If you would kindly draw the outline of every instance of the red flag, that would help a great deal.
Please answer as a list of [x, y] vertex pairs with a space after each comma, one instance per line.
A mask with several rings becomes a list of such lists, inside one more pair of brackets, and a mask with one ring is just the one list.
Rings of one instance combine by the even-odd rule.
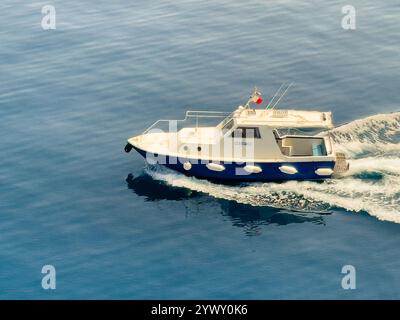
[[263, 100], [259, 94], [253, 94], [251, 98], [251, 100], [253, 103], [260, 104], [264, 101]]

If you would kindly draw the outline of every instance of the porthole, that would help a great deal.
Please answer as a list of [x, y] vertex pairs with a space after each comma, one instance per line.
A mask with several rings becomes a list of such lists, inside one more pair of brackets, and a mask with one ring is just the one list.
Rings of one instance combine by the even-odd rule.
[[202, 150], [200, 146], [197, 147], [198, 152], [200, 152]]

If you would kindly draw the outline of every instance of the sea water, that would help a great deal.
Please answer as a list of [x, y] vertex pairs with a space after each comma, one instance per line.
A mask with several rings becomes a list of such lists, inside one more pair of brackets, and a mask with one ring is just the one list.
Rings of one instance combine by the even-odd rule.
[[[352, 1], [356, 14], [356, 30], [345, 30], [342, 26], [342, 1], [187, 1], [5, 1], [1, 2], [0, 44], [0, 298], [114, 298], [131, 299], [166, 298], [296, 299], [301, 298], [400, 298], [400, 125], [399, 102], [400, 6], [398, 1]], [[255, 85], [261, 88], [266, 103], [283, 81], [296, 83], [278, 107], [333, 112], [336, 128], [332, 133], [337, 148], [350, 158], [350, 171], [341, 179], [319, 182], [255, 183], [231, 186], [195, 179], [158, 167], [147, 166], [138, 154], [123, 152], [127, 138], [140, 133], [159, 118], [170, 119], [182, 118], [186, 109], [229, 111], [245, 101]], [[56, 10], [56, 29], [42, 30], [43, 5], [53, 5]], [[44, 265], [53, 265], [56, 271], [56, 289], [44, 290], [41, 284]], [[342, 268], [346, 265], [354, 266], [356, 273], [356, 290], [344, 290]]]

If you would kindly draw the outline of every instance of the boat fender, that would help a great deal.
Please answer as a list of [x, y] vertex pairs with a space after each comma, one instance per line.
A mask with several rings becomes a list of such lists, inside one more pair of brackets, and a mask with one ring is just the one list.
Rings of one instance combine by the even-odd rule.
[[244, 168], [245, 171], [249, 173], [258, 173], [262, 172], [262, 169], [258, 166], [246, 165]]
[[133, 146], [132, 145], [128, 143], [125, 147], [124, 149], [126, 153], [128, 153], [132, 150]]
[[192, 164], [190, 162], [186, 162], [183, 164], [183, 168], [187, 171], [191, 169], [192, 168]]
[[209, 163], [205, 166], [210, 170], [215, 171], [224, 171], [225, 169], [225, 167], [223, 165], [214, 163]]
[[292, 166], [288, 166], [285, 165], [281, 166], [280, 165], [279, 170], [282, 172], [288, 174], [296, 174], [298, 172], [296, 168]]
[[315, 173], [320, 176], [327, 176], [332, 175], [333, 171], [332, 169], [328, 168], [320, 168], [316, 170], [315, 169]]

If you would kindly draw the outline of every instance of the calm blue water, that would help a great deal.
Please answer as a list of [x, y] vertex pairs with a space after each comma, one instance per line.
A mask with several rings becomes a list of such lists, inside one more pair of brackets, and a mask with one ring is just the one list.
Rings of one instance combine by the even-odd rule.
[[[0, 48], [0, 298], [162, 298], [296, 299], [301, 298], [400, 298], [400, 160], [399, 113], [365, 119], [364, 117], [399, 111], [400, 41], [400, 6], [398, 1], [351, 1], [357, 11], [357, 31], [346, 31], [341, 28], [341, 8], [346, 1], [233, 1], [78, 1], [6, 1], [1, 2]], [[126, 139], [139, 133], [158, 118], [181, 118], [186, 109], [229, 111], [246, 99], [254, 85], [261, 87], [267, 98], [284, 81], [294, 81], [295, 85], [280, 106], [333, 111], [336, 124], [352, 122], [334, 133], [336, 140], [352, 159], [354, 170], [343, 180], [324, 183], [257, 184], [244, 186], [220, 186], [158, 169], [147, 168], [138, 154], [122, 152]], [[45, 31], [41, 27], [41, 7], [46, 4], [56, 5], [58, 29]], [[57, 271], [57, 290], [44, 291], [41, 287], [41, 267], [46, 264], [53, 264]], [[357, 272], [357, 290], [343, 290], [341, 268], [347, 264], [355, 265]]]

